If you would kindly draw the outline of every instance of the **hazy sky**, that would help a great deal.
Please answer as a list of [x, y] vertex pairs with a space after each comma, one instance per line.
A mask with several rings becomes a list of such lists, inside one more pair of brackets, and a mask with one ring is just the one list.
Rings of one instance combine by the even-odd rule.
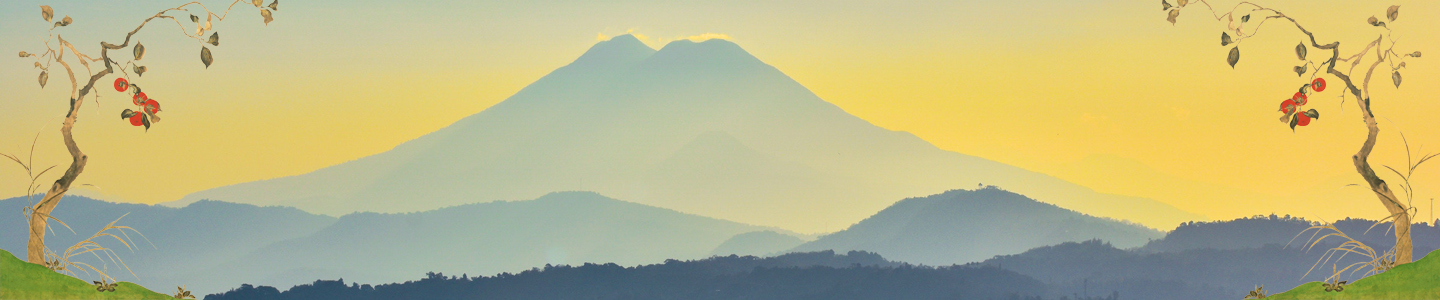
[[[174, 22], [153, 22], [135, 37], [150, 50], [142, 62], [150, 71], [134, 81], [163, 104], [163, 121], [147, 132], [117, 118], [130, 99], [103, 84], [98, 105], [89, 98], [75, 135], [91, 160], [80, 180], [87, 190], [136, 202], [157, 203], [212, 187], [303, 173], [380, 152], [492, 106], [533, 81], [576, 58], [601, 38], [632, 32], [657, 49], [667, 41], [694, 36], [725, 36], [843, 109], [884, 128], [911, 132], [941, 147], [1046, 173], [1106, 192], [1151, 198], [1218, 219], [1273, 213], [1327, 218], [1383, 216], [1383, 209], [1366, 189], [1344, 185], [1360, 182], [1349, 159], [1365, 137], [1352, 97], [1341, 105], [1339, 80], [1326, 76], [1334, 86], [1310, 99], [1323, 118], [1294, 132], [1278, 121], [1277, 105], [1304, 83], [1290, 69], [1298, 63], [1291, 49], [1303, 36], [1287, 23], [1272, 21], [1255, 38], [1241, 42], [1242, 59], [1232, 71], [1217, 37], [1226, 27], [1200, 6], [1187, 7], [1173, 27], [1156, 1], [747, 1], [430, 1], [288, 1], [282, 2], [275, 21], [265, 26], [253, 7], [238, 6], [229, 19], [213, 27], [223, 37], [208, 71], [199, 61], [200, 43], [184, 38]], [[63, 169], [69, 161], [58, 132], [70, 85], [63, 73], [51, 74], [48, 87], [38, 88], [33, 60], [16, 58], [14, 52], [42, 52], [48, 24], [41, 20], [38, 5], [49, 4], [76, 24], [55, 31], [89, 54], [98, 54], [98, 41], [117, 43], [144, 18], [178, 0], [44, 2], [11, 0], [0, 6], [0, 65], [0, 99], [6, 113], [0, 122], [0, 152], [24, 155], [38, 132], [35, 164]], [[1399, 50], [1425, 52], [1424, 58], [1408, 60], [1401, 89], [1394, 88], [1383, 66], [1370, 86], [1383, 132], [1372, 162], [1400, 167], [1406, 162], [1398, 131], [1403, 130], [1417, 154], [1440, 151], [1440, 60], [1440, 1], [1392, 1], [1402, 6], [1399, 20], [1391, 24]], [[1382, 16], [1391, 2], [1318, 0], [1261, 1], [1298, 19], [1324, 43], [1339, 40], [1346, 55], [1387, 31], [1364, 24], [1371, 15]], [[1421, 219], [1429, 219], [1430, 200], [1440, 191], [1440, 165], [1417, 171], [1416, 203]], [[24, 194], [24, 171], [8, 162], [0, 165], [0, 196]], [[1231, 8], [1236, 1], [1213, 1], [1217, 8]], [[217, 11], [230, 2], [203, 1]]]

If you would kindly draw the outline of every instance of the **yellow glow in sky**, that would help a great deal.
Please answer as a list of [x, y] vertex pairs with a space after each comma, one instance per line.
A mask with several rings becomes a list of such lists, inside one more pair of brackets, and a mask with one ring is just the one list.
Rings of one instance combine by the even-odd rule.
[[[1309, 100], [1323, 117], [1295, 132], [1278, 122], [1278, 104], [1305, 82], [1290, 71], [1299, 62], [1291, 50], [1303, 35], [1274, 19], [1255, 37], [1241, 43], [1241, 62], [1233, 69], [1223, 61], [1229, 48], [1218, 45], [1225, 26], [1194, 5], [1184, 10], [1175, 26], [1166, 21], [1159, 4], [1146, 1], [1035, 1], [1011, 3], [901, 2], [668, 3], [633, 1], [606, 4], [456, 3], [421, 9], [390, 3], [294, 3], [266, 27], [255, 16], [241, 16], [216, 26], [227, 38], [215, 51], [217, 63], [206, 70], [194, 57], [198, 48], [164, 27], [136, 35], [151, 49], [143, 82], [148, 94], [165, 103], [164, 121], [145, 133], [116, 118], [124, 99], [112, 89], [101, 89], [99, 104], [88, 103], [75, 135], [91, 159], [78, 189], [135, 202], [158, 203], [212, 187], [303, 173], [380, 152], [481, 111], [583, 53], [597, 39], [633, 31], [654, 48], [674, 39], [728, 38], [843, 109], [884, 128], [911, 132], [942, 148], [1054, 175], [1104, 192], [1152, 198], [1218, 220], [1273, 212], [1314, 218], [1383, 217], [1384, 210], [1364, 188], [1345, 186], [1360, 182], [1349, 159], [1365, 136], [1353, 97], [1341, 104], [1339, 80], [1326, 76], [1333, 86]], [[1399, 20], [1390, 24], [1399, 49], [1429, 55], [1408, 61], [1399, 90], [1383, 72], [1370, 85], [1383, 133], [1372, 162], [1401, 168], [1407, 157], [1399, 133], [1403, 131], [1416, 155], [1440, 151], [1440, 60], [1440, 2], [1392, 1], [1403, 8]], [[0, 121], [0, 152], [24, 155], [38, 132], [35, 164], [63, 169], [68, 161], [58, 131], [68, 91], [63, 77], [51, 75], [49, 87], [39, 89], [30, 61], [8, 57], [0, 62], [0, 102], [8, 113]], [[1279, 0], [1263, 2], [1298, 19], [1324, 43], [1340, 41], [1346, 54], [1389, 31], [1363, 23], [1371, 15], [1382, 15], [1390, 3]], [[57, 12], [79, 20], [62, 34], [80, 46], [115, 40], [135, 22], [154, 11], [130, 8], [117, 11], [55, 4]], [[0, 53], [42, 50], [46, 26], [31, 3], [0, 3]], [[1422, 166], [1414, 178], [1419, 220], [1428, 220], [1429, 202], [1440, 189], [1440, 166]], [[0, 166], [0, 196], [21, 196], [28, 181], [16, 165]], [[128, 6], [161, 7], [160, 0]], [[1215, 7], [1233, 7], [1234, 1], [1214, 1]]]

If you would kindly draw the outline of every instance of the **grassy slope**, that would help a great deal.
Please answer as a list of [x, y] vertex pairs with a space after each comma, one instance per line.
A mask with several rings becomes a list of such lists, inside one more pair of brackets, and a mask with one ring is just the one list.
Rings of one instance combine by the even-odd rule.
[[115, 292], [97, 292], [93, 285], [82, 280], [52, 271], [42, 266], [23, 262], [9, 252], [0, 249], [0, 299], [174, 299], [169, 295], [157, 293], [135, 284], [127, 282], [119, 283]]
[[1400, 265], [1389, 271], [1362, 279], [1345, 286], [1343, 292], [1326, 292], [1320, 282], [1312, 282], [1297, 287], [1289, 291], [1271, 296], [1265, 299], [1393, 299], [1397, 300], [1408, 299], [1440, 299], [1440, 251], [1434, 251], [1420, 260], [1409, 264]]

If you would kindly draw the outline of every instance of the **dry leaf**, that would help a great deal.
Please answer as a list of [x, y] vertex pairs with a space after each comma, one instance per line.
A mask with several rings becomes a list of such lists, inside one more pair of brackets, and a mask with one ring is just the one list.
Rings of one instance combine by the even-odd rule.
[[1173, 26], [1176, 22], [1176, 20], [1179, 15], [1179, 11], [1180, 10], [1176, 9], [1170, 11], [1168, 16], [1167, 21], [1171, 22]]
[[1393, 22], [1397, 19], [1399, 6], [1397, 5], [1393, 5], [1387, 9], [1387, 17], [1389, 21]]
[[[261, 9], [261, 14], [264, 19], [264, 23], [268, 26], [269, 22], [273, 21], [273, 18], [270, 11]], [[258, 1], [260, 0], [255, 0]]]
[[1237, 47], [1232, 48], [1228, 55], [1227, 61], [1232, 68], [1237, 64], [1240, 57], [1240, 53]]
[[42, 72], [39, 76], [38, 80], [41, 87], [44, 88], [48, 80], [48, 72], [42, 71]]
[[43, 19], [47, 22], [51, 22], [53, 17], [53, 10], [50, 6], [46, 5], [41, 5], [43, 6], [40, 6], [42, 10], [42, 15]]
[[138, 61], [143, 59], [145, 52], [145, 47], [141, 44], [137, 42], [136, 46], [134, 47], [133, 52], [135, 58], [134, 59]]
[[213, 61], [213, 57], [210, 50], [209, 49], [202, 46], [201, 57], [202, 61], [205, 65], [207, 69], [211, 65]]

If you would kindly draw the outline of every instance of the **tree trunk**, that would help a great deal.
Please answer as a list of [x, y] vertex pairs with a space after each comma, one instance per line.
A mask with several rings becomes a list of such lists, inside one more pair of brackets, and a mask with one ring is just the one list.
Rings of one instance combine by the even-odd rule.
[[1369, 185], [1371, 189], [1390, 213], [1392, 218], [1396, 238], [1394, 262], [1396, 265], [1413, 262], [1413, 249], [1410, 232], [1411, 222], [1408, 209], [1394, 194], [1386, 182], [1378, 177], [1368, 162], [1368, 158], [1375, 145], [1379, 130], [1375, 119], [1369, 108], [1369, 99], [1365, 99], [1360, 104], [1362, 110], [1361, 112], [1368, 129], [1367, 139], [1360, 150], [1353, 158], [1356, 170]]
[[[72, 100], [72, 106], [69, 114], [65, 120], [61, 129], [65, 144], [73, 159], [71, 164], [63, 176], [55, 181], [40, 202], [32, 208], [32, 214], [29, 219], [29, 236], [27, 248], [27, 262], [45, 265], [45, 246], [44, 241], [48, 219], [51, 213], [76, 179], [84, 170], [88, 157], [79, 148], [73, 138], [72, 129], [78, 115], [78, 111], [83, 101]], [[89, 90], [91, 86], [87, 86], [85, 91]], [[83, 91], [79, 99], [83, 99]]]

